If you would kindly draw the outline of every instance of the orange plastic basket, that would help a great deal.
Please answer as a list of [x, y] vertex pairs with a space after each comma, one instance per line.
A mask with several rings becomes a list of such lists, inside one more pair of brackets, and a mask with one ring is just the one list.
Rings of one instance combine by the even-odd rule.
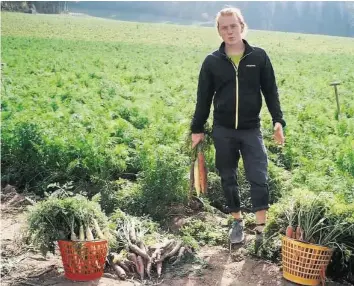
[[107, 253], [107, 245], [108, 245], [106, 240], [92, 241], [89, 242], [85, 241], [73, 241], [59, 240], [58, 243], [62, 259], [65, 275], [65, 277], [71, 280], [78, 281], [87, 281], [94, 280], [99, 278], [103, 275], [104, 269]]
[[303, 285], [319, 285], [324, 277], [326, 269], [330, 261], [333, 251], [332, 249], [318, 245], [303, 242], [283, 236], [282, 239], [282, 255], [283, 277], [288, 280]]

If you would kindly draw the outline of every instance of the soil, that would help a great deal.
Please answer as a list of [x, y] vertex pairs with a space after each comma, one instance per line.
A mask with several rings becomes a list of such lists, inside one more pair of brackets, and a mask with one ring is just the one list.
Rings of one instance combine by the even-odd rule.
[[[157, 281], [144, 281], [143, 284], [137, 280], [120, 280], [113, 274], [106, 272], [100, 280], [85, 282], [74, 282], [65, 278], [61, 260], [58, 249], [54, 255], [50, 254], [44, 257], [23, 242], [22, 237], [26, 226], [24, 209], [32, 202], [10, 190], [2, 193], [1, 202], [1, 285], [55, 285], [59, 286], [80, 285], [84, 286], [103, 285], [109, 286], [114, 285], [125, 286], [142, 285], [180, 286], [227, 286], [266, 285], [270, 286], [283, 285], [295, 285], [283, 279], [281, 270], [279, 266], [247, 255], [246, 246], [252, 238], [251, 234], [247, 236], [245, 245], [231, 250], [220, 246], [216, 247], [203, 246], [197, 254], [198, 259], [178, 267], [169, 266], [163, 273], [162, 278]], [[334, 283], [328, 283], [325, 285], [343, 285]]]

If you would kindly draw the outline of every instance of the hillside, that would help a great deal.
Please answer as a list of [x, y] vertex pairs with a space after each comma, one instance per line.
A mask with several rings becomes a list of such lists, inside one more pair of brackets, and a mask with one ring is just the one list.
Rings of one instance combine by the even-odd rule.
[[317, 34], [354, 37], [354, 6], [353, 2], [313, 1], [306, 2], [302, 1], [282, 1], [284, 2], [270, 1], [265, 2], [259, 1], [236, 1], [197, 2], [193, 1], [183, 2], [174, 1], [150, 2], [89, 2], [69, 2], [68, 7], [70, 11], [85, 13], [95, 16], [113, 19], [146, 22], [166, 22], [182, 24], [191, 24], [209, 26], [215, 26], [214, 21], [216, 13], [226, 5], [231, 5], [241, 9], [247, 22], [251, 29]]
[[[164, 223], [173, 216], [178, 206], [186, 206], [188, 198], [188, 171], [190, 164], [190, 152], [186, 140], [196, 97], [197, 79], [201, 62], [208, 53], [218, 47], [220, 41], [214, 28], [204, 27], [127, 22], [88, 17], [77, 17], [66, 15], [34, 15], [2, 12], [1, 22], [2, 46], [2, 100], [1, 105], [2, 127], [2, 187], [9, 183], [38, 200], [54, 190], [48, 184], [73, 182], [74, 192], [84, 194], [90, 198], [99, 196], [102, 208], [108, 215], [118, 208], [137, 216], [148, 214], [155, 220]], [[278, 200], [292, 198], [304, 201], [312, 194], [326, 193], [333, 217], [339, 217], [348, 223], [353, 219], [354, 195], [354, 39], [337, 37], [251, 30], [247, 38], [251, 44], [263, 47], [269, 54], [274, 66], [287, 127], [285, 131], [286, 143], [284, 149], [273, 144], [271, 120], [264, 104], [262, 112], [262, 128], [270, 161], [270, 189], [272, 204], [269, 231], [280, 232], [277, 217], [282, 205]], [[215, 206], [223, 205], [220, 186], [214, 165], [214, 150], [211, 144], [205, 154], [209, 171], [209, 195], [205, 199]], [[195, 224], [183, 233], [193, 245], [200, 243], [200, 232], [204, 233], [203, 243], [212, 245], [225, 243], [223, 233], [214, 234], [212, 221], [202, 230], [198, 229], [204, 224]], [[343, 266], [333, 263], [328, 274], [335, 278], [352, 280], [353, 255], [347, 255]], [[339, 95], [341, 114], [337, 115], [334, 91], [330, 84], [340, 80]], [[273, 244], [262, 256], [279, 262], [279, 250]], [[243, 180], [241, 186], [245, 208], [249, 207], [248, 184]]]
[[328, 35], [354, 37], [354, 4], [350, 1], [341, 2], [325, 1], [292, 1], [286, 2], [270, 1], [266, 2], [252, 1], [234, 1], [200, 2], [190, 1], [186, 2], [170, 1], [147, 2], [143, 1], [60, 1], [1, 1], [2, 11], [13, 11], [29, 13], [47, 13], [51, 14], [68, 13], [84, 13], [92, 16], [110, 19], [143, 22], [166, 23], [172, 23], [186, 25], [215, 26], [214, 20], [217, 12], [227, 5], [235, 6], [241, 9], [247, 22], [251, 29]]

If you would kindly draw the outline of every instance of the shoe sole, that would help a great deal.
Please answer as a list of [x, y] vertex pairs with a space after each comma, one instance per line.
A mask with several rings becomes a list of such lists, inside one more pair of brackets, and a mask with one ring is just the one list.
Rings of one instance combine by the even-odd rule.
[[240, 240], [242, 241], [230, 241], [231, 244], [240, 244], [244, 243], [244, 240]]
[[230, 243], [233, 244], [239, 244], [244, 242], [245, 240], [245, 236], [243, 236], [241, 240], [233, 240], [235, 241], [230, 240]]

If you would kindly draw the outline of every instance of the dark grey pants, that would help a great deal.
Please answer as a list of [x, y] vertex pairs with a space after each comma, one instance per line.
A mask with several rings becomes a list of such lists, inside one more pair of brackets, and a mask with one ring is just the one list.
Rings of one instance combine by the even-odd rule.
[[250, 184], [251, 188], [251, 200], [254, 212], [261, 210], [265, 210], [269, 208], [269, 196], [267, 180], [267, 175], [268, 161], [265, 146], [264, 146], [262, 134], [259, 128], [246, 130], [229, 129], [219, 126], [214, 125], [212, 135], [216, 152], [216, 167], [219, 173], [224, 193], [230, 212], [236, 212], [240, 211], [240, 197], [238, 188], [237, 175], [238, 163], [241, 155], [243, 160], [246, 177]]

